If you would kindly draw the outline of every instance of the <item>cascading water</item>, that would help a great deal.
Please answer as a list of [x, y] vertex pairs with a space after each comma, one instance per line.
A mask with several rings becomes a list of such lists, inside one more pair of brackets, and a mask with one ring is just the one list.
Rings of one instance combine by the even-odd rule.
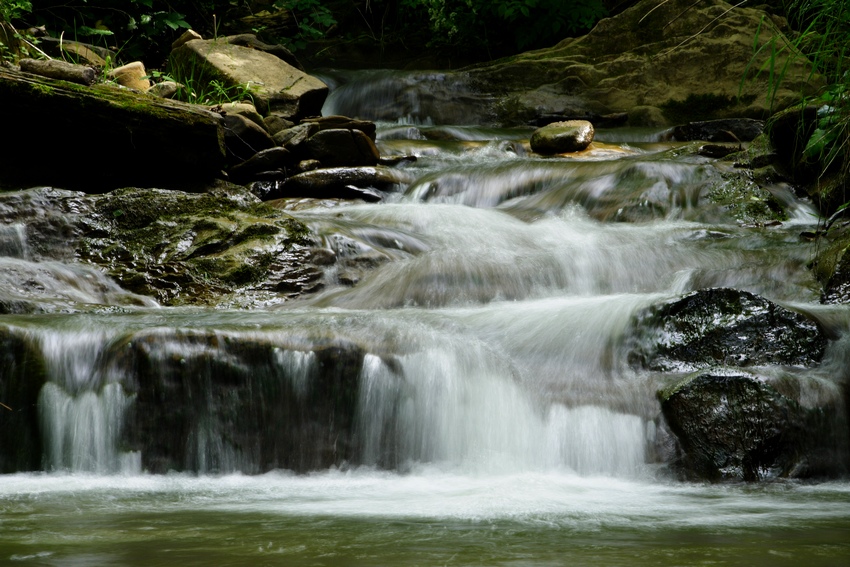
[[[440, 74], [405, 76], [366, 73], [335, 90], [328, 111], [381, 119], [378, 137], [382, 153], [419, 157], [401, 166], [414, 181], [376, 205], [350, 204], [293, 211], [336, 261], [325, 268], [322, 293], [276, 307], [253, 310], [165, 308], [122, 289], [98, 270], [69, 261], [70, 252], [36, 242], [34, 222], [0, 227], [0, 444], [22, 447], [0, 455], [0, 561], [36, 565], [313, 565], [706, 564], [837, 565], [850, 559], [850, 486], [844, 481], [715, 486], [676, 481], [666, 468], [679, 450], [661, 412], [657, 392], [682, 376], [629, 366], [623, 340], [640, 310], [698, 289], [724, 287], [745, 290], [813, 314], [831, 337], [824, 363], [813, 368], [763, 367], [759, 374], [794, 391], [804, 408], [843, 407], [850, 317], [846, 307], [818, 305], [818, 286], [808, 268], [812, 246], [798, 237], [816, 223], [812, 209], [781, 186], [771, 192], [790, 217], [779, 226], [749, 226], [725, 198], [729, 173], [705, 159], [670, 152], [657, 131], [600, 131], [595, 149], [579, 157], [542, 159], [529, 154], [522, 143], [530, 131], [457, 126], [430, 112], [441, 107]], [[835, 432], [838, 459], [846, 459], [846, 421]], [[11, 430], [36, 432], [31, 437], [10, 438]]]

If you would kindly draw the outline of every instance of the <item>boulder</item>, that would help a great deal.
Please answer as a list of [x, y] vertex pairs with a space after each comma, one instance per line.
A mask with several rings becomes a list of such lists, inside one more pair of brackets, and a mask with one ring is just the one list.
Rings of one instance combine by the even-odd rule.
[[[0, 152], [0, 184], [22, 186], [49, 184], [92, 192], [98, 192], [122, 186], [190, 187], [208, 182], [219, 175], [225, 164], [224, 142], [220, 116], [195, 106], [150, 96], [104, 84], [87, 87], [73, 83], [38, 77], [0, 68], [0, 98], [16, 111], [5, 115], [4, 129], [15, 132], [16, 141]], [[61, 133], [68, 143], [45, 143], [51, 133]]]
[[279, 58], [263, 51], [232, 44], [224, 38], [220, 40], [191, 40], [171, 52], [171, 65], [179, 75], [192, 76], [201, 81], [219, 80], [230, 86], [249, 85], [257, 109], [263, 114], [276, 112], [292, 120], [321, 114], [321, 108], [328, 94], [328, 87], [321, 81], [288, 64]]
[[250, 120], [259, 126], [264, 130], [268, 132], [265, 125], [264, 118], [257, 112], [256, 107], [252, 104], [244, 102], [227, 102], [215, 106], [209, 109], [223, 115], [240, 115]]
[[297, 159], [290, 151], [282, 147], [273, 147], [260, 151], [246, 161], [233, 167], [229, 170], [230, 180], [241, 183], [256, 179], [255, 176], [261, 173], [277, 170], [285, 170], [296, 165]]
[[817, 322], [804, 315], [782, 307], [752, 293], [726, 288], [718, 288], [697, 291], [680, 299], [647, 308], [636, 314], [627, 340], [628, 360], [631, 367], [662, 371], [688, 371], [720, 365], [738, 367], [765, 365], [780, 365], [810, 367], [819, 364], [825, 352], [827, 338]]
[[324, 167], [357, 166], [371, 166], [376, 165], [380, 159], [380, 154], [375, 144], [369, 136], [359, 130], [339, 129], [321, 130], [309, 138], [304, 145], [306, 155], [310, 158], [319, 160]]
[[266, 130], [273, 136], [282, 131], [293, 127], [296, 124], [285, 117], [276, 113], [270, 113], [263, 119]]
[[268, 44], [259, 40], [254, 34], [240, 34], [233, 36], [229, 36], [224, 39], [231, 44], [249, 48], [271, 54], [285, 62], [289, 65], [301, 71], [306, 71], [292, 52], [283, 45], [279, 44]]
[[262, 127], [243, 115], [237, 114], [225, 114], [222, 119], [225, 143], [231, 162], [236, 163], [247, 160], [259, 152], [276, 146], [275, 142]]
[[764, 381], [750, 375], [733, 373], [708, 373], [689, 377], [666, 391], [660, 393], [662, 412], [667, 423], [681, 445], [681, 455], [673, 465], [681, 475], [689, 479], [717, 481], [752, 481], [791, 477], [797, 478], [840, 473], [840, 459], [834, 459], [835, 453], [840, 451], [835, 442], [840, 426], [836, 421], [836, 407], [808, 409], [782, 394]]
[[594, 128], [591, 122], [582, 120], [572, 120], [568, 121], [551, 123], [534, 131], [530, 139], [531, 150], [541, 154], [551, 154], [576, 152], [586, 149], [592, 141], [594, 136]]
[[303, 123], [278, 131], [273, 137], [276, 144], [286, 148], [293, 152], [297, 152], [302, 145], [304, 145], [311, 136], [319, 131], [318, 125], [309, 123]]
[[[604, 115], [614, 112], [628, 112], [635, 107], [649, 105], [661, 108], [666, 119], [673, 123], [731, 117], [765, 118], [774, 111], [798, 103], [801, 94], [813, 94], [821, 85], [821, 79], [812, 73], [809, 62], [786, 41], [770, 17], [760, 9], [734, 6], [722, 0], [706, 0], [696, 3], [689, 0], [642, 0], [615, 16], [602, 20], [585, 36], [564, 40], [552, 48], [533, 51], [464, 69], [445, 79], [466, 86], [468, 91], [498, 94], [494, 109], [501, 123], [526, 124], [541, 115], [552, 114], [579, 116], [585, 113]], [[770, 84], [776, 78], [762, 71], [772, 51], [763, 47], [775, 38], [787, 47], [776, 53], [775, 66], [785, 71], [779, 84]]]

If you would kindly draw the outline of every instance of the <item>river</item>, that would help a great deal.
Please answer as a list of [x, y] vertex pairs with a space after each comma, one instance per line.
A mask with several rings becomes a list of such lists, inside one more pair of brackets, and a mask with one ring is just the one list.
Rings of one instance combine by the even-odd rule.
[[[681, 150], [686, 144], [663, 142], [660, 130], [600, 130], [592, 150], [574, 157], [542, 158], [529, 155], [523, 144], [532, 130], [433, 124], [426, 108], [409, 101], [397, 119], [379, 122], [378, 141], [383, 155], [418, 156], [401, 166], [412, 181], [380, 204], [279, 203], [313, 230], [337, 258], [352, 260], [327, 267], [325, 290], [307, 299], [251, 310], [124, 306], [121, 289], [93, 269], [60, 257], [50, 262], [29, 260], [26, 226], [5, 226], [0, 233], [0, 265], [37, 274], [44, 297], [96, 306], [81, 312], [0, 316], [0, 327], [37, 347], [49, 378], [37, 397], [42, 471], [0, 475], [0, 564], [52, 566], [423, 565], [850, 565], [850, 484], [844, 479], [716, 484], [679, 481], [669, 468], [671, 440], [655, 394], [671, 377], [629, 367], [622, 342], [638, 309], [700, 289], [731, 286], [813, 314], [832, 337], [823, 364], [813, 369], [763, 368], [762, 372], [812, 385], [812, 402], [839, 397], [847, 375], [848, 308], [819, 305], [819, 287], [807, 267], [816, 246], [799, 235], [818, 229], [813, 208], [779, 183], [770, 192], [787, 217], [780, 223], [743, 220], [729, 204], [708, 197], [732, 179], [726, 167]], [[390, 105], [372, 90], [336, 89], [325, 114], [343, 110], [369, 118], [370, 104]], [[181, 470], [150, 471], [158, 436], [180, 441]], [[138, 384], [142, 366], [165, 385], [173, 376], [192, 384], [177, 392], [158, 390], [153, 403]], [[157, 399], [171, 408], [151, 424], [141, 416]], [[234, 381], [249, 384], [248, 393], [219, 386]], [[314, 408], [326, 420], [320, 427], [305, 417]]]

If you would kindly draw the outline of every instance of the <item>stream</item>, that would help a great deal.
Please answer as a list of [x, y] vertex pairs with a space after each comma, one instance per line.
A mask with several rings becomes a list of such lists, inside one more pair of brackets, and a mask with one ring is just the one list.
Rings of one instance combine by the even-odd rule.
[[[848, 374], [850, 308], [819, 304], [819, 285], [807, 268], [816, 246], [799, 235], [818, 228], [814, 208], [780, 183], [769, 191], [787, 216], [781, 223], [745, 220], [722, 198], [733, 168], [695, 155], [654, 129], [599, 130], [591, 150], [573, 156], [542, 158], [526, 150], [531, 129], [486, 128], [463, 123], [436, 124], [409, 85], [393, 120], [385, 116], [401, 96], [377, 73], [364, 73], [357, 82], [342, 74], [325, 77], [335, 88], [323, 111], [377, 120], [381, 155], [417, 157], [398, 166], [411, 181], [378, 204], [294, 201], [277, 203], [310, 228], [341, 262], [326, 267], [323, 291], [302, 299], [250, 310], [159, 307], [149, 298], [127, 308], [124, 291], [100, 272], [57, 253], [55, 261], [32, 261], [24, 225], [0, 226], [0, 282], [9, 289], [20, 284], [19, 272], [37, 280], [44, 298], [91, 307], [78, 313], [0, 314], [0, 328], [36, 347], [49, 379], [37, 394], [42, 470], [0, 475], [0, 564], [51, 566], [171, 566], [704, 565], [850, 565], [850, 483], [845, 479], [714, 484], [680, 481], [669, 469], [672, 442], [655, 393], [676, 377], [629, 367], [622, 340], [638, 310], [703, 288], [726, 287], [744, 290], [813, 315], [830, 333], [824, 363], [811, 369], [764, 367], [765, 375], [791, 377], [810, 390], [811, 404], [839, 398]], [[153, 452], [178, 443], [182, 468]], [[150, 404], [170, 404], [164, 414], [145, 420]], [[159, 380], [150, 392], [139, 385], [144, 379]]]

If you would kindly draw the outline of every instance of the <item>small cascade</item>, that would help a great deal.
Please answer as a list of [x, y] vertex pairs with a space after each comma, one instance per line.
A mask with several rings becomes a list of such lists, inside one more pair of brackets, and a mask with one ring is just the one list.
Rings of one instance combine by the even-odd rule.
[[25, 225], [21, 223], [0, 225], [0, 257], [7, 257], [23, 259], [27, 259], [29, 255], [28, 250]]

